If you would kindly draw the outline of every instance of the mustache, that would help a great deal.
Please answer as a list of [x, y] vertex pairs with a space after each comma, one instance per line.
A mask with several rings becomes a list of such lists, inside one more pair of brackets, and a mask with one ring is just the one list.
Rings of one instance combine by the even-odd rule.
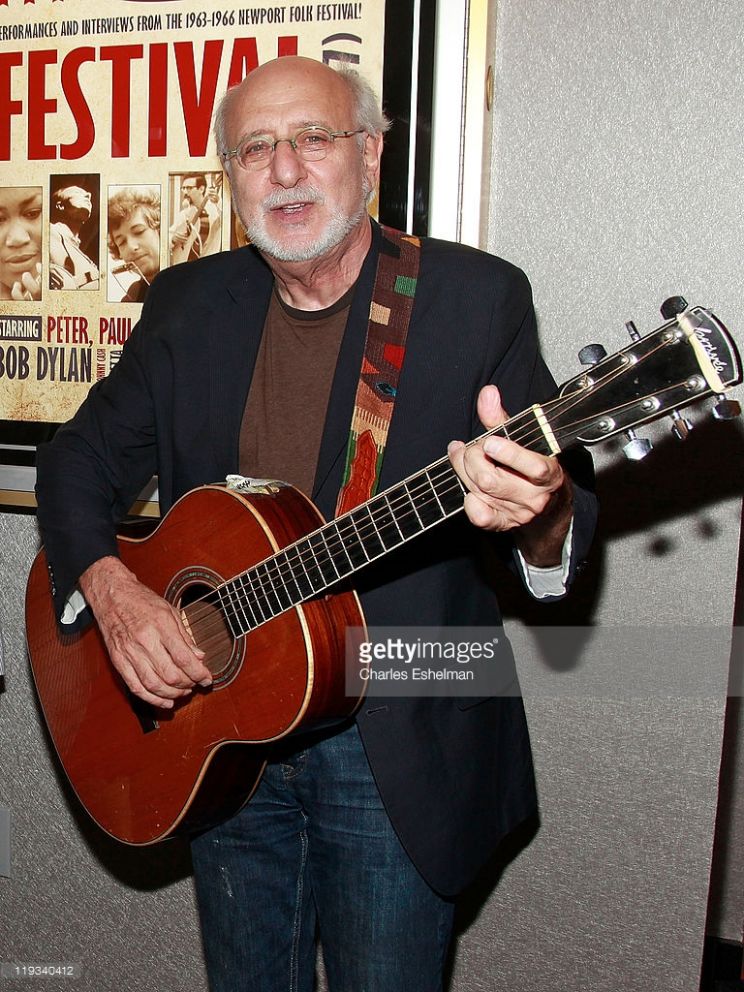
[[293, 187], [292, 189], [278, 189], [269, 194], [262, 202], [263, 210], [270, 210], [280, 208], [297, 202], [325, 203], [325, 196], [322, 191], [311, 185]]

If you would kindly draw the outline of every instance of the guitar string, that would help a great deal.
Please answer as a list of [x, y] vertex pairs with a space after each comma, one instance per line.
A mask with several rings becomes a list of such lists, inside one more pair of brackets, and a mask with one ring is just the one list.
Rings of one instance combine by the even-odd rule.
[[[224, 620], [220, 614], [224, 608], [231, 609], [237, 621], [241, 611], [247, 621], [246, 607], [258, 624], [249, 623], [248, 630], [278, 615], [267, 597], [274, 597], [282, 613], [296, 604], [295, 597], [289, 592], [288, 581], [294, 584], [301, 596], [300, 602], [341, 581], [371, 561], [400, 546], [423, 531], [457, 512], [461, 507], [452, 508], [422, 526], [419, 511], [444, 501], [456, 491], [464, 495], [462, 486], [448, 460], [444, 458], [356, 508], [253, 566], [184, 607], [190, 629], [197, 628], [202, 641], [209, 626], [215, 625], [221, 634], [224, 629]], [[515, 441], [523, 442], [545, 436], [530, 409], [468, 443], [474, 443], [503, 431]], [[582, 389], [547, 402], [541, 406], [547, 415], [563, 405], [560, 416], [571, 410], [587, 396]], [[341, 530], [345, 525], [346, 535], [360, 538], [365, 559], [354, 565]], [[392, 521], [401, 537], [388, 549], [378, 531], [390, 526]], [[627, 363], [594, 382], [594, 388], [606, 384], [627, 371]], [[218, 590], [235, 587], [235, 595], [239, 595], [238, 586], [244, 598], [236, 604], [229, 599], [224, 604]], [[373, 536], [383, 551], [369, 559], [363, 542]], [[318, 560], [317, 551], [325, 555], [336, 574], [328, 581]], [[377, 520], [377, 527], [370, 506], [377, 502], [382, 505], [388, 521]], [[295, 571], [298, 566], [311, 592], [303, 596]], [[262, 596], [270, 615], [265, 617], [256, 598], [251, 606], [249, 594]], [[366, 508], [369, 520], [366, 526], [353, 518], [353, 513]], [[321, 581], [321, 589], [315, 589], [308, 573], [308, 562]], [[633, 401], [605, 411], [606, 416], [635, 405]], [[566, 426], [571, 428], [594, 421], [596, 417], [586, 417]], [[404, 536], [405, 523], [416, 520], [416, 528]], [[644, 360], [669, 342], [662, 342], [644, 356]], [[352, 567], [348, 571], [339, 555], [341, 550]], [[314, 548], [310, 542], [319, 536], [323, 546]], [[426, 498], [423, 504], [414, 503], [423, 493]], [[282, 604], [281, 593], [289, 600], [289, 605]], [[343, 575], [334, 565], [340, 559]], [[436, 472], [441, 473], [438, 479], [427, 478]], [[277, 559], [283, 554], [286, 558], [283, 565]], [[201, 614], [193, 609], [202, 603]], [[402, 514], [397, 514], [398, 507], [406, 507]], [[417, 485], [418, 490], [411, 491], [411, 484]], [[253, 576], [257, 580], [258, 590], [254, 587]], [[559, 431], [568, 428], [552, 425]], [[438, 488], [444, 480], [446, 488]], [[527, 429], [518, 434], [520, 426]], [[663, 392], [675, 388], [669, 385]], [[264, 575], [257, 573], [263, 567]]]
[[[419, 526], [421, 522], [414, 500], [421, 494], [421, 486], [425, 487], [428, 503], [433, 505], [439, 495], [443, 500], [456, 491], [464, 495], [462, 487], [448, 460], [442, 459], [370, 501], [369, 505], [377, 501], [386, 503], [385, 512], [390, 518], [396, 507], [390, 496], [396, 496], [399, 505], [408, 507], [404, 513], [395, 518], [402, 523], [415, 518], [417, 522], [414, 530], [405, 535], [400, 527], [396, 527], [401, 539], [388, 549], [377, 533], [377, 541], [383, 552], [370, 558], [365, 552], [365, 560], [354, 565], [343, 537], [340, 532], [341, 525], [347, 524], [347, 537], [352, 533], [360, 537], [359, 529], [352, 517], [354, 510], [299, 540], [263, 562], [258, 563], [222, 585], [221, 589], [231, 586], [239, 587], [244, 599], [236, 603], [229, 599], [225, 605], [216, 590], [211, 590], [201, 599], [220, 598], [220, 609], [226, 606], [231, 609], [235, 620], [240, 621], [240, 612], [247, 621], [246, 608], [253, 616], [253, 620], [248, 621], [250, 629], [262, 624], [295, 605], [346, 578], [375, 558], [381, 557], [389, 550], [393, 550], [427, 528], [456, 513], [461, 507], [453, 508], [424, 526]], [[531, 411], [524, 411], [503, 425], [475, 439], [475, 443], [485, 437], [495, 435], [505, 426], [512, 426], [520, 420], [527, 420], [533, 427], [520, 435], [512, 433], [513, 439], [522, 441], [529, 435], [543, 437], [543, 432], [535, 427]], [[543, 405], [543, 409], [564, 405], [569, 410], [586, 395], [580, 392], [559, 397]], [[325, 553], [336, 574], [329, 580], [324, 573], [316, 553], [317, 549]], [[445, 475], [436, 480], [441, 487], [442, 477], [449, 483], [446, 489], [437, 489], [426, 476], [445, 468]], [[335, 564], [340, 548], [352, 567], [341, 574]], [[312, 591], [303, 595], [294, 569], [299, 566], [303, 571], [303, 577]], [[315, 590], [307, 570], [308, 561], [321, 581], [321, 588]], [[318, 536], [322, 538], [325, 548], [313, 548], [308, 539]], [[294, 584], [301, 596], [299, 600], [289, 593], [288, 580]], [[375, 524], [369, 510], [370, 524], [366, 535], [367, 539], [376, 531]], [[268, 608], [269, 617], [263, 615], [257, 596], [262, 597]], [[625, 370], [627, 366], [607, 374], [604, 378], [607, 382]], [[189, 614], [189, 626], [200, 625], [200, 617]], [[204, 622], [209, 620], [205, 615], [201, 618], [200, 635], [206, 633]], [[219, 614], [214, 621], [222, 631], [225, 623]], [[273, 597], [280, 608], [278, 612], [274, 610], [268, 597]], [[419, 484], [419, 492], [411, 492], [410, 482]], [[609, 414], [624, 409], [621, 405], [605, 412]], [[280, 593], [284, 593], [289, 601], [288, 605], [283, 604]], [[286, 560], [284, 565], [277, 560], [283, 553]], [[213, 616], [214, 610], [205, 605], [207, 613]], [[303, 558], [303, 544], [310, 552]], [[325, 539], [325, 533], [332, 533], [331, 541]], [[258, 589], [254, 585], [251, 572], [257, 581]], [[590, 422], [596, 418], [583, 418], [584, 422]], [[296, 553], [293, 561], [289, 556], [292, 551]], [[264, 575], [257, 572], [263, 565]], [[390, 526], [383, 523], [379, 520], [380, 527]], [[426, 504], [419, 504], [418, 509], [423, 509]], [[288, 564], [289, 568], [288, 576], [284, 573]], [[190, 606], [198, 604], [200, 600], [195, 600]], [[252, 606], [249, 595], [254, 597]], [[634, 406], [632, 402], [623, 407]], [[245, 584], [245, 580], [249, 581], [249, 588]], [[397, 490], [402, 490], [398, 498]]]

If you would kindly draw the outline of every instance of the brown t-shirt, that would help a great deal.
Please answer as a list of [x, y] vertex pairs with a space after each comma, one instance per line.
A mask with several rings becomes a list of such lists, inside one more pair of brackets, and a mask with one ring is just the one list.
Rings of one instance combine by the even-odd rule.
[[284, 480], [310, 495], [313, 485], [332, 381], [354, 291], [354, 286], [331, 307], [321, 311], [304, 311], [291, 308], [274, 291], [268, 310], [256, 364], [242, 421], [240, 437], [240, 472], [246, 476]]

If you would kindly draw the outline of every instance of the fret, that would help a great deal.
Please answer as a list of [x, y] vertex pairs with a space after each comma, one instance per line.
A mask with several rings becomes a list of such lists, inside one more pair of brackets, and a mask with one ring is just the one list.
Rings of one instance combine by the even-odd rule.
[[326, 587], [336, 582], [340, 577], [332, 558], [329, 555], [328, 550], [323, 537], [322, 530], [308, 537], [308, 543], [314, 555], [317, 566], [323, 580], [323, 586]]
[[[290, 606], [303, 599], [304, 595], [300, 589], [289, 558], [288, 550], [286, 549], [276, 555], [274, 559], [277, 565], [277, 570], [283, 586], [286, 591]], [[295, 592], [291, 593], [287, 583], [290, 582], [294, 585]]]
[[343, 571], [339, 574], [347, 575], [352, 573], [356, 568], [340, 532], [337, 522], [333, 522], [323, 528], [321, 532], [323, 535], [330, 555], [334, 562], [334, 566], [338, 568], [336, 563], [339, 558], [337, 550], [331, 551], [326, 535], [333, 532], [334, 541], [334, 545], [342, 550], [348, 564], [348, 569], [342, 558], [337, 563]]
[[360, 568], [369, 561], [370, 557], [352, 515], [348, 514], [336, 521], [336, 529], [340, 536], [347, 554], [354, 570]]
[[226, 601], [223, 593], [227, 591], [227, 586], [224, 585], [215, 589], [218, 596], [220, 609], [224, 618], [233, 637], [241, 636], [242, 630], [236, 628], [236, 622], [238, 619], [232, 607], [232, 604]]
[[[299, 549], [300, 545], [296, 545], [285, 552], [301, 600], [310, 596], [317, 590], [311, 580]], [[292, 554], [294, 560], [290, 559], [290, 551]], [[300, 570], [297, 574], [296, 568]]]
[[282, 612], [284, 608], [274, 586], [272, 577], [268, 567], [268, 562], [264, 562], [254, 567], [254, 572], [258, 579], [271, 616], [275, 616]]
[[292, 606], [294, 602], [283, 578], [278, 559], [282, 553], [278, 553], [273, 559], [266, 563], [266, 571], [274, 594], [280, 604], [281, 608], [279, 612], [282, 612]]
[[442, 473], [440, 477], [436, 482], [438, 496], [448, 515], [462, 509], [463, 499], [468, 491], [452, 467], [448, 463], [439, 467]]
[[297, 544], [300, 558], [313, 593], [326, 589], [327, 583], [319, 566], [318, 560], [310, 538], [306, 538]]
[[393, 511], [389, 504], [386, 493], [381, 495], [368, 504], [375, 518], [376, 530], [383, 544], [386, 551], [398, 547], [403, 540], [403, 536], [397, 524]]
[[256, 584], [258, 577], [256, 574], [256, 569], [252, 568], [243, 574], [243, 581], [247, 581], [253, 597], [253, 601], [257, 610], [260, 615], [260, 621], [264, 622], [272, 617], [271, 611], [263, 608], [267, 606], [262, 586], [257, 591]]
[[[427, 474], [423, 473], [411, 481], [416, 483], [416, 489], [411, 493], [418, 518], [423, 529], [428, 527], [440, 521], [445, 515], [436, 492]], [[409, 482], [409, 492], [412, 487]]]
[[[418, 523], [418, 530], [419, 532], [424, 529], [424, 523], [420, 515], [413, 495], [410, 489], [410, 483], [404, 483], [402, 488], [409, 500], [417, 521]], [[415, 481], [415, 479], [411, 481]]]
[[446, 516], [446, 512], [440, 498], [435, 485], [427, 468], [424, 472], [423, 475], [432, 491], [441, 513], [442, 517]]
[[235, 620], [241, 629], [241, 632], [249, 626], [250, 622], [243, 606], [243, 601], [238, 594], [237, 585], [240, 581], [242, 585], [242, 581], [239, 576], [238, 578], [226, 586], [229, 606], [232, 611]]
[[[365, 546], [365, 551], [371, 561], [384, 554], [386, 549], [378, 530], [374, 515], [368, 505], [364, 504], [351, 512], [350, 516], [359, 535]], [[361, 519], [361, 514], [365, 514], [365, 520]], [[355, 519], [359, 514], [360, 520]]]
[[[413, 506], [413, 502], [404, 483], [392, 491], [397, 509], [395, 516], [395, 521], [402, 535], [404, 540], [406, 540], [421, 532], [421, 528], [414, 512], [413, 515], [406, 507]], [[388, 497], [388, 505], [390, 500]]]

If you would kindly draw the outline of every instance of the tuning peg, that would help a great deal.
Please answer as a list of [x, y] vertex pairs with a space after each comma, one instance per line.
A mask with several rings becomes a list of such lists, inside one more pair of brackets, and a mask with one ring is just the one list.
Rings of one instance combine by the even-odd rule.
[[580, 362], [585, 365], [596, 365], [608, 355], [606, 350], [601, 344], [593, 343], [582, 348], [578, 353], [578, 357]]
[[731, 420], [741, 415], [741, 407], [738, 401], [730, 399], [723, 394], [719, 394], [717, 398], [718, 402], [713, 406], [713, 415], [716, 419], [723, 420]]
[[674, 296], [665, 300], [661, 306], [660, 311], [662, 316], [666, 319], [672, 319], [688, 309], [688, 304], [684, 297], [680, 296]]
[[672, 433], [678, 440], [683, 441], [688, 437], [693, 428], [693, 424], [676, 410], [672, 410], [671, 414], [673, 422], [672, 429]]
[[623, 452], [628, 459], [634, 461], [639, 461], [646, 457], [652, 449], [652, 442], [648, 439], [637, 436], [634, 430], [630, 429], [623, 434], [629, 440], [623, 447]]
[[633, 341], [637, 341], [640, 339], [641, 335], [637, 329], [633, 321], [629, 320], [630, 321], [625, 322], [625, 328], [629, 335]]

